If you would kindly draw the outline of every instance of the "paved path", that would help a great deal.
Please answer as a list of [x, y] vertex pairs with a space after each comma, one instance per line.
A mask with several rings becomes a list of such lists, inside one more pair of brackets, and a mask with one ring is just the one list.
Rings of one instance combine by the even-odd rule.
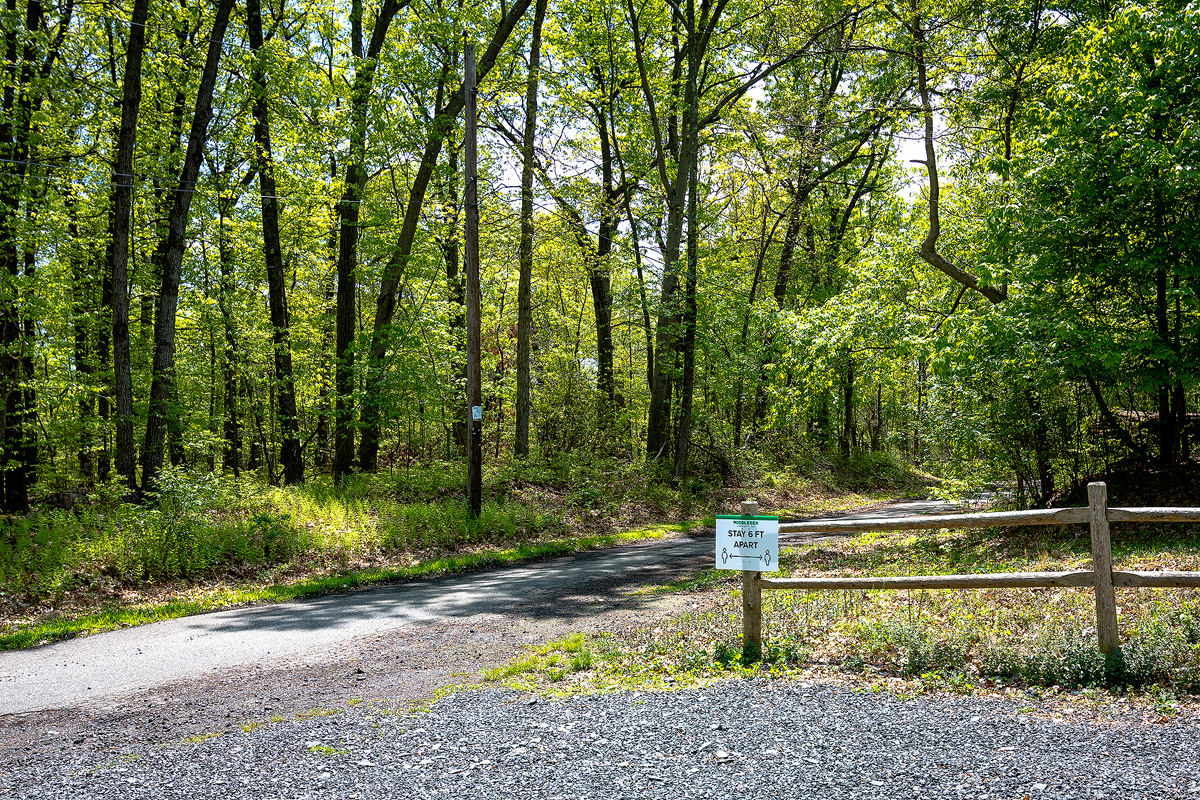
[[665, 561], [698, 561], [712, 549], [710, 539], [679, 538], [564, 557], [520, 566], [384, 586], [257, 607], [241, 608], [187, 617], [70, 640], [30, 650], [0, 653], [0, 715], [77, 705], [102, 696], [148, 688], [182, 678], [270, 658], [287, 657], [324, 649], [344, 640], [441, 619], [500, 612], [527, 603], [532, 597], [550, 595], [600, 580], [609, 584], [638, 575]]
[[819, 519], [826, 520], [844, 520], [894, 518], [916, 515], [958, 513], [963, 509], [959, 506], [945, 501], [925, 500], [906, 500], [888, 504], [884, 506], [853, 513], [835, 513], [806, 517], [785, 517], [780, 519], [785, 522], [799, 522]]
[[[629, 588], [646, 582], [646, 575], [669, 565], [676, 574], [682, 569], [699, 570], [711, 564], [712, 534], [701, 531], [693, 538], [676, 538], [614, 548], [517, 566], [391, 585], [264, 606], [235, 609], [177, 619], [70, 640], [30, 650], [0, 653], [0, 715], [80, 706], [108, 696], [130, 693], [255, 662], [313, 656], [349, 640], [436, 621], [464, 619], [483, 613], [496, 614], [528, 605], [533, 599], [547, 602], [589, 586], [616, 597]], [[949, 510], [943, 503], [905, 502], [844, 518], [896, 516]]]

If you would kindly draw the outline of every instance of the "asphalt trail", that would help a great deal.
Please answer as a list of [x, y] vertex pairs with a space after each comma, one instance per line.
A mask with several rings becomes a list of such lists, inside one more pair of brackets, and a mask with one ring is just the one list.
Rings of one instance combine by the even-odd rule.
[[[396, 584], [257, 607], [240, 608], [172, 620], [75, 639], [28, 650], [0, 653], [0, 716], [90, 705], [109, 697], [133, 693], [257, 663], [317, 658], [346, 642], [419, 626], [517, 612], [533, 603], [548, 604], [584, 590], [599, 594], [598, 603], [584, 604], [563, 612], [584, 618], [656, 576], [668, 579], [712, 565], [712, 531], [701, 531], [691, 537], [652, 541], [509, 567]], [[944, 503], [908, 502], [838, 518], [865, 518], [951, 511]]]

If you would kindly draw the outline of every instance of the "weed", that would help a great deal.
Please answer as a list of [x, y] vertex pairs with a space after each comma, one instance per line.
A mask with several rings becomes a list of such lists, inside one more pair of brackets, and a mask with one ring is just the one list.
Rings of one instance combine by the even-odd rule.
[[505, 665], [484, 671], [481, 677], [488, 682], [504, 682], [515, 688], [526, 688], [544, 678], [552, 682], [560, 682], [571, 674], [585, 672], [593, 668], [595, 658], [588, 639], [582, 634], [576, 633], [559, 640], [533, 648], [525, 655], [514, 659]]
[[[676, 591], [706, 590], [690, 610], [650, 628], [636, 629], [597, 643], [594, 664], [584, 680], [554, 688], [556, 692], [623, 687], [686, 685], [725, 675], [750, 674], [788, 675], [837, 666], [847, 672], [908, 678], [913, 691], [967, 694], [999, 682], [1029, 687], [1054, 686], [1073, 691], [1145, 691], [1148, 700], [1165, 715], [1173, 697], [1200, 686], [1200, 606], [1193, 593], [1126, 589], [1120, 591], [1122, 642], [1120, 652], [1107, 656], [1098, 649], [1094, 630], [1086, 626], [1093, 614], [1091, 593], [1074, 589], [931, 591], [764, 592], [762, 651], [741, 646], [741, 599], [736, 576], [710, 571], [667, 588]], [[1087, 551], [1067, 529], [1031, 542], [1019, 531], [1005, 539], [994, 532], [909, 535], [874, 534], [783, 551], [781, 574], [946, 574], [958, 572], [1040, 571], [1084, 561]], [[1198, 556], [1196, 542], [1185, 538], [1144, 557], [1180, 568]], [[524, 686], [560, 679], [561, 665], [539, 667], [535, 660], [516, 661], [504, 668], [521, 673]]]
[[945, 671], [939, 670], [920, 674], [918, 682], [923, 692], [929, 692], [950, 693], [962, 695], [970, 695], [975, 687], [964, 673], [955, 671]]
[[1178, 712], [1178, 698], [1176, 692], [1168, 688], [1161, 687], [1156, 683], [1149, 688], [1148, 694], [1152, 700], [1156, 712], [1163, 717], [1174, 717]]
[[296, 713], [296, 719], [309, 719], [317, 717], [333, 715], [339, 713], [340, 709], [332, 708], [315, 708]]
[[186, 737], [182, 740], [186, 744], [198, 744], [211, 739], [221, 736], [222, 732], [206, 732], [208, 733], [198, 734]]
[[326, 756], [341, 755], [348, 753], [348, 750], [335, 748], [331, 746], [323, 744], [316, 744], [308, 747], [309, 752]]

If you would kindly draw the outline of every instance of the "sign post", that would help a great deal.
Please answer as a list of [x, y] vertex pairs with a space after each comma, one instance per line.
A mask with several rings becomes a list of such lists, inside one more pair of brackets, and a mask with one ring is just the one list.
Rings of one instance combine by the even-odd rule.
[[717, 515], [715, 551], [717, 569], [741, 570], [743, 579], [743, 662], [758, 660], [761, 652], [761, 589], [759, 582], [762, 572], [778, 571], [778, 517], [758, 516], [758, 502], [744, 501], [741, 507], [741, 516]]

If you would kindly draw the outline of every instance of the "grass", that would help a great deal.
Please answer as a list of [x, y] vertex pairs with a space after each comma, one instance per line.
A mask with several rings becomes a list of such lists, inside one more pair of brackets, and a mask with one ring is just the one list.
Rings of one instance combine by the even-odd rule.
[[484, 681], [497, 682], [514, 687], [528, 686], [531, 679], [535, 681], [542, 678], [550, 682], [560, 682], [569, 675], [590, 670], [595, 659], [589, 641], [581, 634], [574, 634], [554, 642], [532, 648], [529, 653], [502, 666], [483, 672]]
[[434, 558], [399, 567], [350, 570], [340, 574], [248, 587], [222, 587], [201, 592], [197, 597], [127, 605], [115, 603], [101, 611], [77, 616], [66, 616], [21, 626], [0, 635], [0, 650], [19, 649], [75, 637], [238, 606], [272, 603], [425, 576], [457, 573], [486, 567], [510, 564], [537, 558], [574, 553], [621, 543], [660, 537], [692, 529], [698, 520], [666, 525], [654, 525], [619, 533], [558, 539], [498, 550], [487, 550]]
[[757, 496], [764, 513], [811, 514], [876, 504], [887, 498], [886, 485], [850, 492], [827, 480], [784, 471], [759, 474], [753, 486], [709, 487], [693, 479], [685, 488], [672, 488], [620, 462], [598, 460], [590, 463], [561, 460], [494, 466], [486, 477], [483, 508], [479, 518], [470, 517], [460, 496], [466, 482], [460, 466], [437, 463], [386, 474], [353, 476], [338, 487], [318, 478], [301, 487], [276, 488], [216, 474], [166, 469], [153, 502], [138, 506], [122, 502], [123, 489], [114, 485], [95, 488], [88, 503], [72, 511], [44, 509], [26, 518], [0, 520], [0, 650], [30, 647], [77, 636], [242, 605], [268, 603], [428, 575], [458, 572], [674, 534], [711, 521], [709, 514], [736, 509], [747, 495]]
[[[866, 686], [897, 685], [902, 693], [968, 694], [1017, 688], [1092, 698], [1098, 689], [1112, 693], [1135, 692], [1160, 717], [1175, 715], [1181, 696], [1200, 691], [1200, 595], [1194, 590], [1118, 589], [1121, 653], [1105, 657], [1095, 644], [1093, 595], [1087, 589], [1036, 589], [945, 591], [764, 591], [764, 647], [754, 660], [742, 660], [740, 579], [736, 573], [711, 570], [663, 589], [693, 594], [692, 609], [656, 624], [586, 641], [593, 654], [591, 670], [549, 681], [545, 653], [534, 653], [486, 677], [520, 688], [539, 688], [556, 693], [690, 685], [739, 674], [795, 675], [832, 674]], [[784, 550], [780, 575], [914, 575], [1086, 568], [1089, 557], [1086, 529], [955, 531], [921, 535], [878, 533]], [[1193, 528], [1115, 526], [1115, 568], [1200, 570], [1200, 543]]]
[[206, 732], [208, 733], [199, 734], [186, 737], [183, 741], [186, 744], [198, 744], [220, 736], [223, 734], [220, 732]]
[[317, 754], [330, 756], [347, 754], [349, 751], [345, 749], [340, 749], [324, 744], [316, 744], [318, 745], [313, 745], [308, 748], [309, 752]]

